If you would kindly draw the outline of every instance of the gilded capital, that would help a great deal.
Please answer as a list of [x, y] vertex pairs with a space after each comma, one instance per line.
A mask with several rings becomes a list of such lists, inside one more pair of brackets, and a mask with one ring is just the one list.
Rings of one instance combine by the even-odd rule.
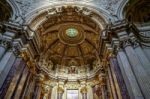
[[43, 92], [44, 94], [48, 94], [50, 89], [50, 86], [48, 85], [42, 85]]
[[64, 89], [62, 87], [58, 86], [57, 91], [58, 93], [63, 94], [64, 93]]
[[29, 57], [27, 53], [28, 52], [22, 51], [20, 55], [25, 61], [28, 61], [29, 59]]
[[85, 85], [84, 87], [82, 87], [80, 91], [82, 94], [87, 93], [87, 89]]
[[106, 85], [106, 74], [105, 73], [101, 73], [99, 76], [100, 85], [102, 85], [100, 86]]
[[42, 83], [44, 80], [45, 76], [44, 75], [40, 73], [41, 74], [37, 74], [36, 76], [36, 80], [38, 83]]

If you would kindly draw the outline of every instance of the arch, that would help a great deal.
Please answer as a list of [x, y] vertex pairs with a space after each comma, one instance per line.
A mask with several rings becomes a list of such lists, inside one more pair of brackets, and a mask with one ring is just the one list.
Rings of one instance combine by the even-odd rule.
[[129, 1], [127, 5], [124, 7], [124, 11], [123, 12], [124, 18], [125, 18], [130, 22], [132, 22], [136, 24], [145, 24], [150, 23], [150, 9], [149, 11], [150, 7], [150, 1], [148, 0], [142, 0], [144, 1], [138, 0], [132, 0], [130, 1]]
[[[40, 15], [46, 11], [50, 10], [49, 9], [61, 7], [63, 4], [63, 6], [67, 6], [70, 4], [64, 4], [60, 3], [62, 4], [57, 3], [59, 4], [50, 5], [39, 8], [36, 9], [26, 15], [25, 16], [25, 20], [26, 20], [25, 24], [28, 25], [35, 19], [33, 18], [35, 18], [39, 15]], [[112, 16], [108, 13], [109, 12], [104, 10], [104, 9], [97, 8], [93, 6], [85, 4], [84, 5], [82, 4], [72, 4], [72, 6], [82, 7], [80, 8], [84, 7], [89, 9], [94, 12], [100, 16], [101, 16], [102, 19], [107, 23], [109, 23], [110, 18], [113, 22], [114, 20], [113, 16]]]
[[1, 22], [5, 22], [10, 21], [8, 20], [12, 17], [13, 11], [12, 13], [12, 8], [11, 7], [6, 0], [2, 0], [1, 2], [0, 0], [0, 12], [1, 12], [0, 16], [0, 20]]
[[124, 13], [124, 9], [127, 4], [129, 1], [130, 0], [123, 0], [119, 7], [117, 13], [117, 17], [118, 15], [119, 20], [125, 19]]
[[12, 9], [12, 15], [10, 19], [10, 21], [17, 23], [22, 24], [24, 20], [23, 17], [22, 12], [18, 5], [17, 5], [15, 0], [5, 0], [8, 2]]

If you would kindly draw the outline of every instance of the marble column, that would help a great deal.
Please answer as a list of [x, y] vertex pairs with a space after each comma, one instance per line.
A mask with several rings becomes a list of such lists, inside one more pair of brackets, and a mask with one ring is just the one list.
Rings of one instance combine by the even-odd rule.
[[1, 88], [0, 89], [0, 97], [3, 99], [5, 95], [6, 94], [10, 84], [13, 78], [14, 77], [18, 67], [19, 67], [19, 66], [21, 59], [22, 58], [17, 58], [14, 63], [12, 67], [11, 68], [11, 69], [8, 74]]
[[50, 88], [48, 96], [48, 99], [52, 99], [51, 98], [52, 89]]
[[131, 68], [131, 66], [124, 51], [121, 49], [120, 49], [117, 54], [117, 58], [121, 72], [123, 76], [127, 89], [129, 93], [130, 98], [133, 99], [144, 99], [144, 98], [141, 91], [139, 85], [138, 87], [138, 83], [134, 74]]
[[118, 99], [117, 91], [116, 88], [113, 76], [111, 75], [113, 75], [111, 70], [109, 65], [108, 70], [108, 79], [109, 77], [110, 86], [112, 93], [114, 99]]
[[33, 74], [30, 74], [30, 76], [27, 88], [26, 87], [26, 91], [23, 98], [28, 99], [32, 99], [35, 92], [34, 93], [35, 84], [35, 80]]
[[99, 74], [99, 79], [101, 87], [102, 97], [102, 99], [108, 99], [107, 92], [107, 87], [106, 74], [102, 72]]
[[63, 88], [58, 86], [57, 91], [57, 99], [62, 99], [63, 93], [64, 93], [64, 89]]
[[0, 46], [0, 60], [4, 54], [6, 50], [6, 48], [1, 45]]
[[82, 93], [82, 95], [83, 99], [87, 99], [87, 93]]
[[81, 91], [82, 97], [82, 99], [87, 99], [87, 89], [85, 85], [84, 87], [82, 87], [80, 91]]
[[34, 92], [33, 99], [40, 99], [41, 97], [42, 87], [42, 83], [44, 79], [44, 75], [42, 74], [37, 74], [35, 79], [36, 79]]
[[17, 69], [16, 67], [16, 71], [14, 75], [15, 75], [12, 79], [11, 83], [10, 83], [9, 87], [5, 96], [5, 99], [11, 99], [14, 95], [17, 88], [17, 86], [22, 76], [23, 70], [24, 72], [25, 66], [26, 66], [24, 61], [22, 60], [20, 60], [18, 67]]
[[144, 68], [138, 57], [133, 48], [131, 45], [130, 41], [128, 39], [123, 41], [123, 46], [129, 61], [131, 65], [131, 67], [135, 75], [139, 85], [145, 98], [145, 99], [149, 99], [150, 95], [150, 78], [148, 74]]
[[113, 75], [112, 73], [114, 80], [115, 78], [114, 82], [115, 80], [115, 85], [118, 96], [119, 99], [129, 99], [129, 97], [127, 89], [125, 83], [123, 79], [123, 77], [120, 70], [117, 60], [115, 56], [111, 56], [109, 59], [110, 63], [110, 68], [113, 73]]
[[1, 89], [2, 85], [4, 82], [6, 78], [6, 77], [8, 74], [11, 68], [15, 61], [16, 57], [13, 52], [14, 51], [8, 50], [10, 51], [7, 51], [0, 61], [0, 87]]
[[41, 93], [42, 92], [42, 88], [41, 84], [36, 82], [34, 94], [34, 98], [32, 99], [40, 99]]
[[29, 82], [29, 85], [26, 91], [24, 98], [27, 99], [32, 99], [33, 95], [34, 95], [35, 81], [34, 76], [32, 74]]
[[46, 85], [44, 85], [43, 88], [43, 95], [44, 93], [43, 98], [44, 99], [49, 99], [50, 86]]
[[[107, 90], [109, 94], [108, 97], [108, 99], [113, 99], [113, 93], [112, 92], [110, 80], [108, 76], [107, 77], [108, 81], [107, 79]], [[101, 98], [100, 97], [100, 99], [101, 99]]]
[[22, 96], [22, 95], [25, 90], [25, 87], [27, 83], [26, 82], [26, 81], [29, 76], [29, 73], [27, 65], [24, 70], [21, 78], [17, 86], [17, 88], [15, 94], [13, 98], [15, 99], [19, 99], [24, 96]]
[[33, 87], [29, 85], [33, 82], [31, 82], [32, 75], [29, 71], [27, 78], [25, 82], [25, 85], [24, 90], [21, 97], [27, 99], [25, 98], [30, 98], [30, 94], [28, 93], [30, 93], [30, 89]]
[[137, 41], [135, 41], [137, 40], [133, 41], [134, 45], [134, 49], [138, 57], [144, 68], [150, 77], [150, 61], [146, 55], [145, 54], [143, 50]]
[[10, 42], [5, 40], [1, 40], [0, 43], [0, 61], [2, 57], [4, 54], [5, 54], [6, 50], [8, 47], [10, 43]]

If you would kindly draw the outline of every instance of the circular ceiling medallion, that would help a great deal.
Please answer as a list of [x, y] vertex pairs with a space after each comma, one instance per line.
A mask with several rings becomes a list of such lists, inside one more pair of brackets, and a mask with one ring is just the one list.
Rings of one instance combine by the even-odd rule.
[[59, 38], [62, 43], [70, 45], [75, 45], [79, 44], [83, 42], [85, 38], [85, 35], [83, 27], [77, 24], [68, 24], [66, 25], [62, 25], [60, 28], [58, 35]]
[[68, 28], [66, 31], [67, 36], [71, 37], [72, 38], [76, 37], [78, 34], [78, 30], [74, 28]]

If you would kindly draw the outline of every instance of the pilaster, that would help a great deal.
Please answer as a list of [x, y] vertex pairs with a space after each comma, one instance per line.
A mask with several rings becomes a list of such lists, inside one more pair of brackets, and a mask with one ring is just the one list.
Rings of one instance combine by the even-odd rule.
[[80, 91], [82, 95], [82, 99], [87, 99], [87, 89], [85, 85], [84, 87], [82, 87]]
[[[137, 38], [133, 37], [131, 38], [131, 43], [133, 47], [133, 49], [137, 55], [137, 56], [139, 59], [141, 64], [143, 65], [143, 67], [150, 77], [150, 62], [147, 56], [145, 54], [139, 42], [139, 40]], [[133, 34], [133, 33], [132, 33]], [[134, 35], [133, 36], [134, 36]]]
[[107, 85], [105, 84], [107, 84], [106, 80], [107, 82], [106, 78], [106, 74], [103, 72], [102, 71], [99, 75], [99, 79], [101, 88], [102, 95], [102, 99], [108, 99], [107, 89]]
[[40, 99], [41, 98], [42, 88], [42, 84], [44, 79], [44, 75], [40, 73], [41, 74], [37, 74], [35, 79], [36, 79], [35, 87], [34, 92], [33, 99]]
[[148, 73], [147, 73], [138, 57], [133, 48], [130, 42], [130, 39], [128, 39], [121, 42], [125, 43], [123, 45], [123, 47], [126, 53], [128, 59], [131, 65], [131, 67], [135, 75], [139, 85], [142, 91], [145, 98], [148, 99], [149, 99], [150, 87], [150, 81]]

